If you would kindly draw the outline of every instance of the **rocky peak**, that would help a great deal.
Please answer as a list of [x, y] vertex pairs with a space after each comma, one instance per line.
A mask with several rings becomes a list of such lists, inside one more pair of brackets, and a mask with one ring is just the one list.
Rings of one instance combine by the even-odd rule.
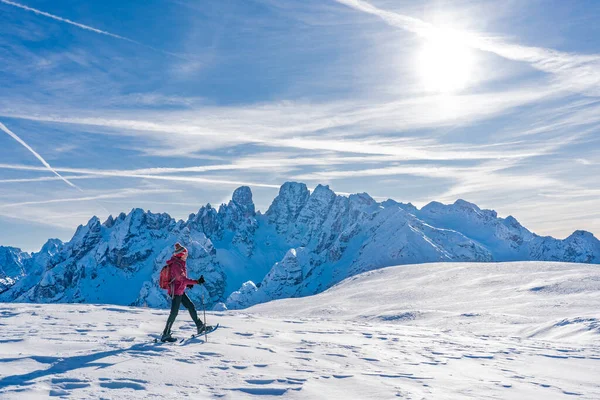
[[457, 199], [453, 204], [455, 207], [477, 211], [481, 211], [479, 207], [475, 204], [469, 202], [462, 199]]
[[381, 203], [381, 206], [385, 208], [393, 207], [397, 207], [402, 209], [407, 212], [414, 214], [418, 212], [419, 210], [411, 203], [406, 203], [396, 202], [395, 200], [389, 199]]
[[18, 248], [5, 246], [0, 246], [0, 276], [4, 271], [5, 275], [10, 275], [17, 271], [22, 272], [24, 262], [32, 257], [30, 254], [25, 252]]
[[359, 206], [369, 207], [373, 205], [378, 204], [377, 203], [371, 196], [366, 193], [359, 193], [357, 194], [350, 194], [349, 199], [350, 203]]
[[371, 214], [379, 209], [380, 205], [370, 196], [366, 193], [361, 193], [359, 194], [353, 194], [348, 197], [348, 201], [350, 214], [350, 218], [353, 220], [357, 219], [361, 213], [364, 214]]
[[432, 201], [423, 207], [420, 211], [423, 213], [438, 213], [445, 210], [446, 206], [445, 205], [441, 203], [436, 201]]
[[335, 199], [336, 195], [329, 187], [328, 185], [318, 185], [311, 194], [305, 206], [301, 211], [298, 217], [298, 221], [302, 223], [306, 222], [307, 217], [315, 216], [315, 214], [324, 215]]
[[587, 240], [598, 243], [599, 242], [597, 238], [590, 232], [582, 230], [576, 230], [566, 239], [569, 240], [577, 240], [575, 239]]
[[84, 225], [79, 225], [71, 241], [72, 242], [78, 242], [84, 239], [90, 232], [98, 231], [101, 225], [97, 216], [93, 216], [84, 227]]
[[237, 224], [249, 218], [253, 218], [255, 215], [255, 207], [252, 198], [252, 193], [249, 187], [243, 186], [234, 191], [231, 201], [226, 205], [221, 205], [219, 212], [220, 217], [222, 217], [224, 221], [224, 226], [232, 230], [237, 230]]
[[104, 221], [103, 225], [108, 228], [112, 228], [114, 226], [115, 222], [115, 220], [112, 215], [109, 215], [105, 222]]
[[301, 211], [307, 203], [311, 195], [305, 184], [293, 182], [286, 182], [280, 188], [278, 196], [276, 197], [266, 213], [269, 222], [274, 223], [279, 233], [287, 233], [290, 224], [296, 221]]
[[296, 220], [295, 227], [291, 239], [299, 241], [304, 246], [308, 244], [313, 238], [316, 238], [328, 216], [336, 199], [336, 195], [328, 186], [318, 185], [312, 193], [305, 205], [301, 210]]
[[255, 206], [253, 202], [252, 193], [250, 188], [246, 186], [241, 186], [234, 191], [232, 198], [232, 203], [241, 209], [245, 216], [255, 216]]
[[214, 240], [220, 240], [222, 237], [223, 229], [223, 225], [218, 213], [210, 204], [208, 204], [199, 210], [197, 214], [191, 214], [186, 224], [190, 228], [204, 233], [208, 237]]
[[61, 240], [57, 239], [49, 239], [42, 247], [40, 251], [40, 253], [48, 254], [52, 256], [56, 254], [61, 250], [64, 245], [64, 244]]
[[505, 224], [512, 227], [517, 228], [523, 228], [521, 224], [519, 223], [517, 219], [510, 215], [504, 219]]

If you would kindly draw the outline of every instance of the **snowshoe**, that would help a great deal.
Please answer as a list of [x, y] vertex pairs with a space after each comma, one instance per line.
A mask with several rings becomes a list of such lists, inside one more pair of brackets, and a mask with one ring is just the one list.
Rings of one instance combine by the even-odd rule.
[[167, 333], [169, 334], [163, 334], [160, 340], [162, 341], [160, 342], [176, 342], [177, 340], [176, 338], [172, 337], [171, 333]]

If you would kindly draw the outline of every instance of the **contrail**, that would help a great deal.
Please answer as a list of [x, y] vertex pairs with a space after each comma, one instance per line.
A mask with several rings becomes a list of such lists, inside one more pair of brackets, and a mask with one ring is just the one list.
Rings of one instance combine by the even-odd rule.
[[99, 195], [74, 198], [67, 198], [38, 201], [31, 201], [16, 203], [4, 204], [0, 205], [0, 208], [6, 208], [30, 205], [36, 205], [71, 202], [82, 202], [99, 200], [104, 199], [124, 198], [138, 194], [149, 194], [172, 193], [174, 190], [158, 189], [126, 189], [119, 192]]
[[[0, 129], [7, 133], [10, 136], [30, 151], [34, 156], [40, 160], [45, 167], [53, 173], [70, 186], [79, 190], [83, 192], [81, 188], [72, 183], [67, 179], [60, 174], [40, 155], [24, 141], [0, 122]], [[0, 0], [1, 2], [6, 0]]]
[[90, 26], [86, 25], [58, 16], [33, 8], [8, 0], [0, 0], [0, 2], [9, 5], [49, 18], [72, 25], [82, 29], [128, 42], [165, 54], [179, 58], [186, 59], [187, 58], [177, 54], [169, 52], [153, 47], [132, 39], [95, 28]]

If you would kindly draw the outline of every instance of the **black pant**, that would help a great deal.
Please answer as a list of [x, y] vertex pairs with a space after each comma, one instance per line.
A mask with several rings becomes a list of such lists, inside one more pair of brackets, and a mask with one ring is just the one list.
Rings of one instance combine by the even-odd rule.
[[164, 332], [162, 333], [165, 335], [170, 334], [172, 326], [178, 314], [179, 309], [181, 304], [189, 311], [190, 315], [198, 328], [202, 327], [205, 324], [198, 318], [196, 309], [194, 305], [187, 295], [185, 293], [182, 295], [177, 295], [173, 296], [172, 301], [171, 309]]

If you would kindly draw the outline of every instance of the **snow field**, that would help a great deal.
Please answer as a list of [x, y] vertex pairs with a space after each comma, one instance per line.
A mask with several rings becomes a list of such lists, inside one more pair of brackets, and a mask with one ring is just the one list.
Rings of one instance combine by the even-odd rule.
[[[600, 268], [590, 265], [531, 262], [498, 264], [439, 264], [393, 267], [356, 276], [317, 296], [280, 300], [241, 311], [207, 313], [209, 323], [222, 325], [205, 343], [202, 338], [174, 344], [153, 343], [165, 324], [168, 310], [103, 305], [35, 304], [0, 304], [0, 399], [37, 399], [58, 398], [78, 399], [205, 398], [248, 399], [279, 397], [293, 399], [532, 399], [600, 399], [600, 334], [597, 311], [600, 307]], [[188, 314], [182, 309], [175, 324], [174, 334], [184, 338], [195, 331]]]

